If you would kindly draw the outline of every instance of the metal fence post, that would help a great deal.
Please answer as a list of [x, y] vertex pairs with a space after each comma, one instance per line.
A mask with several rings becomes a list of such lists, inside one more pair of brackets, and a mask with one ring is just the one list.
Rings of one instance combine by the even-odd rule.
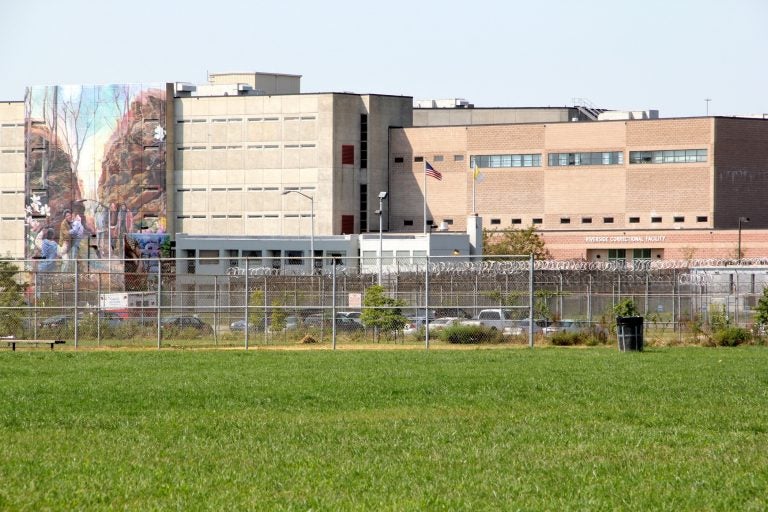
[[156, 327], [157, 345], [157, 349], [160, 350], [161, 348], [161, 308], [162, 286], [162, 264], [160, 261], [158, 265], [157, 280], [156, 310]]
[[425, 331], [425, 348], [428, 350], [430, 346], [429, 327], [429, 260], [429, 255], [427, 253], [425, 263], [425, 317], [424, 321]]
[[78, 306], [79, 300], [79, 276], [78, 261], [76, 258], [74, 261], [75, 268], [74, 275], [74, 320], [73, 318], [74, 326], [74, 337], [75, 349], [79, 348], [78, 347], [79, 337], [79, 329], [78, 331], [79, 321], [78, 314], [79, 310]]
[[332, 349], [335, 350], [336, 348], [336, 264], [332, 261], [332, 322]]
[[247, 351], [249, 347], [249, 304], [249, 295], [248, 291], [249, 279], [249, 260], [246, 256], [245, 263], [245, 283], [244, 299], [245, 305], [244, 309], [245, 313], [245, 332], [244, 347]]
[[529, 347], [532, 348], [534, 347], [534, 318], [535, 301], [534, 296], [534, 258], [533, 254], [530, 254], [529, 259], [529, 320], [528, 324], [529, 334]]

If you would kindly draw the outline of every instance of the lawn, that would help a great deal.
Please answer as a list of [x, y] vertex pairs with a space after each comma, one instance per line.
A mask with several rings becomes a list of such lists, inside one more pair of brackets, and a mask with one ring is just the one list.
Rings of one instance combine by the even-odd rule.
[[765, 510], [768, 506], [768, 350], [762, 347], [723, 349], [688, 347], [649, 350], [643, 353], [619, 353], [613, 349], [545, 349], [336, 351], [62, 351], [32, 350], [0, 353], [0, 510], [84, 509], [281, 510]]

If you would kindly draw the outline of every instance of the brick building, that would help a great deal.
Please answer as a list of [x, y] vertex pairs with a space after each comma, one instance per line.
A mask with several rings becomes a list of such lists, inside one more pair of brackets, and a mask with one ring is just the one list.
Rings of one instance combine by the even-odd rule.
[[[659, 119], [396, 128], [391, 131], [390, 172], [391, 207], [390, 220], [391, 231], [423, 231], [424, 160], [442, 173], [442, 180], [427, 178], [427, 223], [452, 231], [464, 231], [467, 216], [477, 212], [486, 231], [536, 226], [555, 258], [582, 258], [591, 260], [636, 259], [735, 258], [740, 237], [743, 258], [768, 255], [768, 212], [765, 207], [768, 196], [768, 119], [703, 117]], [[475, 162], [481, 175], [473, 180]]]

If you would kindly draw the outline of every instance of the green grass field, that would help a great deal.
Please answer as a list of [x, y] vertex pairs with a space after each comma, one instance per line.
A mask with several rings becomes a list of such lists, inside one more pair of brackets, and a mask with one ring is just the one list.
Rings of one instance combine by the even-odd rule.
[[729, 349], [678, 348], [623, 354], [611, 349], [545, 349], [339, 351], [113, 351], [87, 352], [32, 350], [0, 353], [0, 510], [134, 509], [237, 510], [766, 510], [768, 506], [768, 350], [761, 347]]

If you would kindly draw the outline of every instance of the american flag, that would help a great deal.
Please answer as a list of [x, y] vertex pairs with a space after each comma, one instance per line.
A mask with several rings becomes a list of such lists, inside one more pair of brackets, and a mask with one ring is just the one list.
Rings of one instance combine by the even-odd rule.
[[438, 180], [442, 180], [442, 174], [438, 171], [433, 168], [430, 163], [425, 161], [425, 174]]

